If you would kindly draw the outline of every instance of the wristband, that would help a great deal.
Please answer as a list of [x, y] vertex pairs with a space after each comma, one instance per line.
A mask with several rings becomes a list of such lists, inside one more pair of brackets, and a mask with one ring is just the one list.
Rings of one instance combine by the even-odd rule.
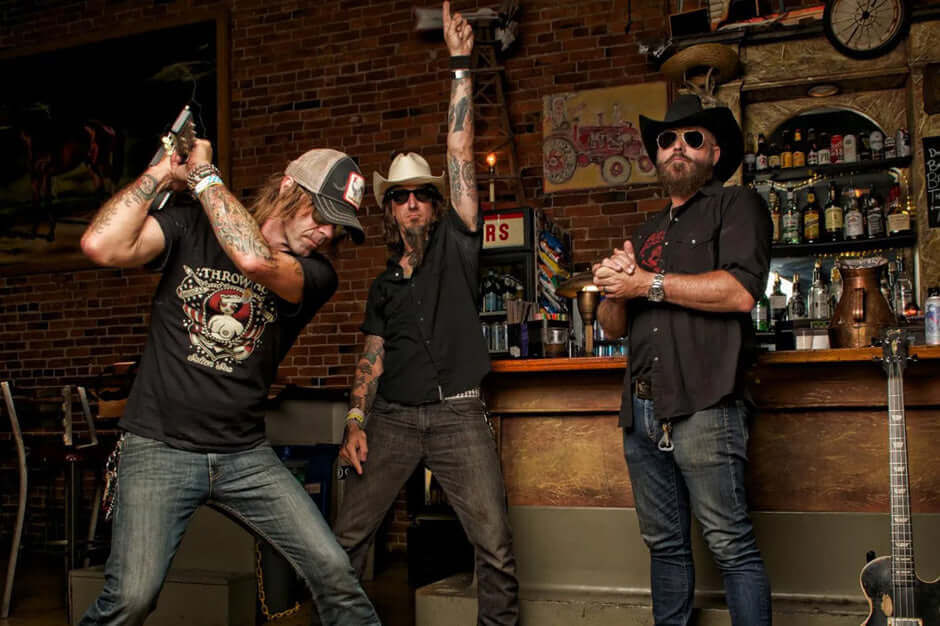
[[195, 192], [196, 186], [207, 177], [214, 176], [218, 177], [221, 183], [221, 174], [217, 167], [209, 163], [203, 163], [193, 168], [187, 175], [187, 185], [191, 191]]
[[471, 69], [471, 55], [455, 55], [450, 57], [449, 68], [453, 70], [458, 69]]
[[363, 411], [358, 408], [350, 408], [346, 415], [346, 422], [355, 421], [361, 426], [364, 422], [365, 417]]
[[201, 193], [211, 186], [224, 185], [222, 180], [219, 176], [211, 175], [204, 178], [197, 183], [193, 190], [194, 195], [199, 197]]
[[469, 77], [471, 72], [467, 69], [458, 69], [453, 71], [453, 78], [456, 80], [461, 80]]

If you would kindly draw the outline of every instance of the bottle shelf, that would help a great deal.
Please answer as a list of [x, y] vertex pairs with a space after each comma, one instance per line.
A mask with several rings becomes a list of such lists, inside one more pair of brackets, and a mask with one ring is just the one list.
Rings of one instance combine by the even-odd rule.
[[506, 317], [506, 310], [497, 310], [499, 311], [494, 311], [478, 312], [481, 319]]
[[874, 160], [803, 167], [767, 170], [751, 174], [743, 173], [743, 182], [750, 182], [773, 181], [780, 182], [808, 179], [815, 174], [825, 177], [843, 176], [911, 166], [911, 156], [890, 159]]
[[847, 240], [836, 242], [821, 242], [798, 244], [772, 244], [771, 256], [776, 258], [834, 254], [845, 252], [859, 252], [887, 248], [895, 248], [910, 247], [916, 244], [916, 237], [914, 233], [905, 234], [869, 239]]

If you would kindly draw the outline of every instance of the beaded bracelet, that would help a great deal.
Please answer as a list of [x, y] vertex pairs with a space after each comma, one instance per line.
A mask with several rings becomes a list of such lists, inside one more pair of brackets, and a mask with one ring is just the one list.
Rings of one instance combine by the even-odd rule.
[[346, 415], [346, 421], [348, 422], [353, 421], [357, 422], [360, 427], [364, 422], [364, 414], [362, 410], [358, 408], [350, 408]]
[[217, 176], [221, 184], [221, 173], [217, 167], [210, 163], [205, 163], [197, 166], [190, 171], [187, 176], [187, 185], [192, 192], [196, 193], [196, 187], [202, 180], [211, 176]]

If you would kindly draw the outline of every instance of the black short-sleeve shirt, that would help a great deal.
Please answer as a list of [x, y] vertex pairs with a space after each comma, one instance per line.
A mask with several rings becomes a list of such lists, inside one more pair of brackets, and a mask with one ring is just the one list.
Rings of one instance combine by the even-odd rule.
[[[753, 358], [753, 331], [749, 313], [719, 313], [694, 310], [666, 302], [654, 303], [642, 297], [628, 302], [629, 370], [626, 378], [620, 420], [621, 426], [632, 426], [631, 376], [651, 378], [656, 418], [661, 419], [681, 418], [713, 405], [729, 394], [743, 391], [742, 374]], [[740, 187], [724, 187], [716, 180], [702, 187], [685, 205], [673, 208], [671, 222], [668, 206], [639, 228], [631, 238], [638, 263], [648, 271], [685, 274], [699, 274], [717, 270], [728, 271], [757, 300], [764, 291], [769, 271], [772, 226], [768, 212], [753, 191]]]
[[391, 257], [384, 272], [376, 278], [370, 289], [362, 330], [365, 334], [380, 336], [384, 341], [385, 354], [378, 392], [386, 400], [411, 405], [434, 402], [477, 386], [488, 372], [490, 363], [478, 312], [479, 255], [482, 243], [482, 230], [480, 220], [475, 231], [469, 230], [453, 208], [445, 211], [439, 222], [432, 226], [424, 261], [408, 279], [399, 264], [400, 256]]
[[337, 277], [328, 259], [315, 253], [308, 257], [297, 257], [304, 273], [303, 300], [292, 304], [242, 274], [221, 247], [201, 206], [170, 206], [154, 215], [162, 229], [166, 243], [164, 251], [148, 266], [163, 273], [154, 295], [147, 343], [120, 427], [186, 450], [227, 452], [252, 448], [265, 440], [263, 405], [280, 363], [307, 322], [337, 289]]

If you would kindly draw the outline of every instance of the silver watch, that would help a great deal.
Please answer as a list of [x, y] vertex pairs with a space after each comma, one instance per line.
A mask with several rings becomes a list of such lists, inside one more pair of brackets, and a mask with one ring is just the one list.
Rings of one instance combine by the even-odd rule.
[[652, 302], [662, 302], [665, 296], [663, 287], [664, 279], [664, 273], [658, 273], [653, 276], [652, 283], [647, 294], [647, 299]]

